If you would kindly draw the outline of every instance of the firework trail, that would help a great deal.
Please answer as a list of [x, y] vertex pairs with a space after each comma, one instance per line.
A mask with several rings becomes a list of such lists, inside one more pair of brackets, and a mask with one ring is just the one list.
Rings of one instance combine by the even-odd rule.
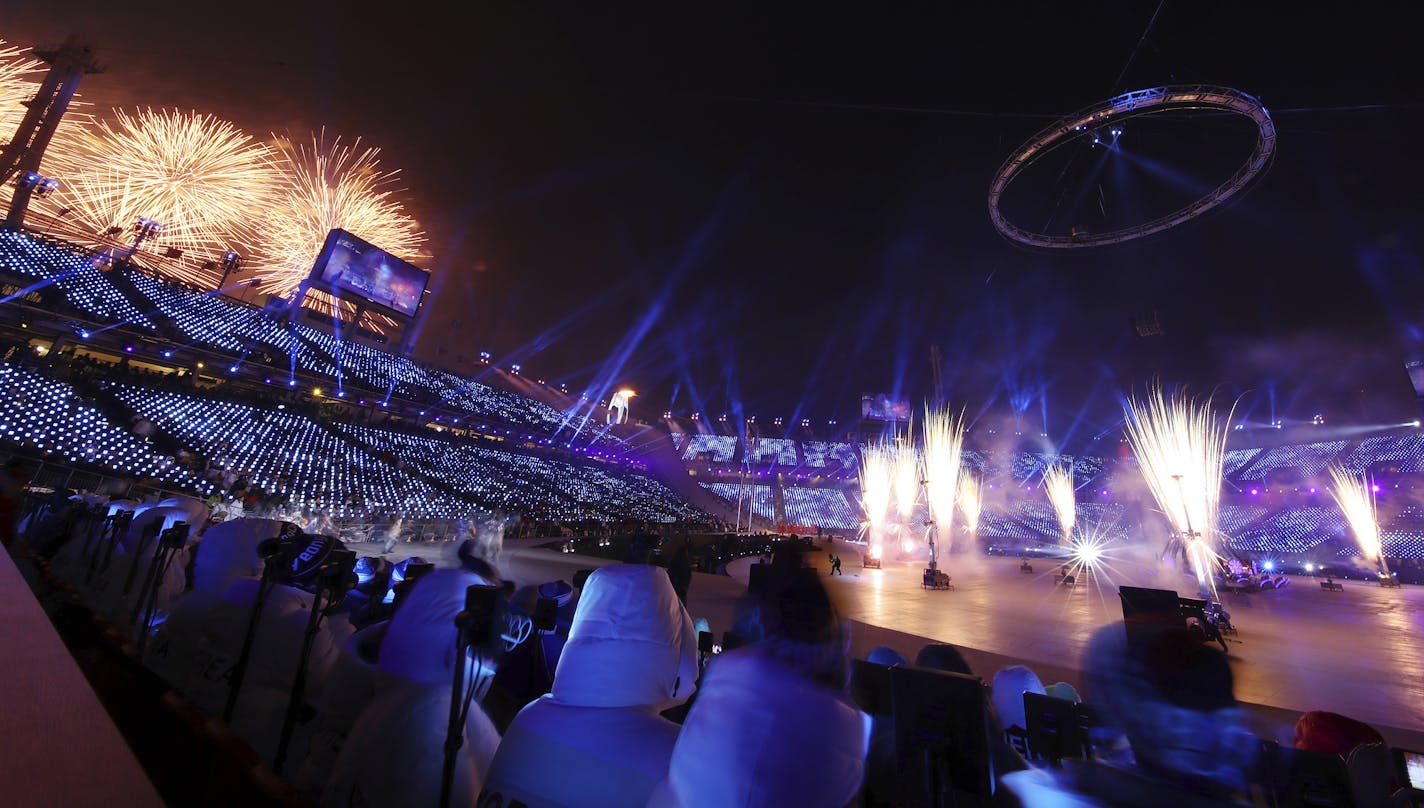
[[892, 468], [892, 481], [895, 511], [897, 519], [894, 527], [901, 535], [901, 550], [908, 553], [913, 547], [915, 542], [913, 525], [921, 487], [922, 473], [920, 453], [908, 438], [897, 443], [894, 449]]
[[870, 558], [878, 558], [881, 553], [881, 547], [890, 514], [890, 505], [893, 491], [892, 474], [895, 452], [894, 447], [883, 442], [863, 446], [859, 476], [863, 506], [866, 516], [865, 529]]
[[946, 548], [952, 544], [952, 530], [955, 502], [959, 489], [964, 431], [963, 421], [945, 410], [934, 410], [927, 408], [923, 428], [923, 449], [924, 485], [930, 518], [936, 526], [943, 528], [943, 541]]
[[[45, 213], [55, 217], [61, 209], [69, 208], [68, 218], [89, 232], [128, 231], [142, 217], [162, 224], [162, 233], [149, 240], [184, 252], [201, 261], [219, 257], [230, 250], [245, 253], [258, 237], [261, 222], [269, 213], [279, 177], [274, 164], [275, 151], [214, 116], [168, 110], [116, 111], [111, 119], [59, 130], [46, 157], [46, 170], [63, 179], [60, 189], [39, 202]], [[163, 268], [197, 284], [209, 281], [196, 270], [178, 266]]]
[[980, 481], [971, 473], [962, 472], [959, 477], [957, 504], [964, 519], [967, 532], [972, 536], [976, 535], [982, 511], [982, 489]]
[[45, 70], [43, 63], [26, 56], [28, 49], [6, 44], [4, 40], [0, 40], [0, 142], [7, 142], [27, 111], [24, 102], [34, 95]]
[[1061, 534], [1061, 544], [1071, 544], [1076, 517], [1076, 498], [1071, 464], [1055, 464], [1045, 470], [1043, 476], [1043, 486], [1059, 523]]
[[363, 147], [359, 138], [348, 147], [337, 138], [328, 143], [323, 133], [313, 135], [310, 142], [298, 144], [278, 136], [274, 142], [279, 178], [275, 193], [262, 218], [262, 237], [254, 261], [249, 262], [266, 292], [281, 296], [289, 295], [310, 274], [327, 235], [332, 229], [341, 228], [396, 256], [417, 264], [428, 263], [430, 256], [425, 250], [426, 236], [398, 198], [397, 171], [383, 171], [380, 166], [378, 149]]
[[1372, 482], [1364, 475], [1356, 475], [1334, 464], [1328, 468], [1332, 482], [1331, 493], [1348, 522], [1363, 556], [1383, 575], [1388, 576], [1389, 570], [1384, 558], [1376, 511]]
[[1180, 395], [1168, 401], [1161, 390], [1157, 388], [1143, 401], [1129, 400], [1125, 411], [1127, 436], [1158, 506], [1167, 517], [1198, 581], [1200, 593], [1205, 597], [1214, 598], [1217, 531], [1226, 435], [1224, 425], [1215, 418], [1210, 407], [1210, 398], [1199, 402]]

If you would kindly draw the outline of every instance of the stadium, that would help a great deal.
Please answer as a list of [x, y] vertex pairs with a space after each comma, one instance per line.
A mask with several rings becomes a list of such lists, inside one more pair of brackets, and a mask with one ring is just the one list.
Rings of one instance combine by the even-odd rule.
[[[25, 781], [15, 804], [1040, 805], [1069, 793], [1089, 804], [1136, 804], [1127, 795], [1178, 788], [1186, 804], [1416, 805], [1423, 787], [1424, 702], [1416, 638], [1424, 608], [1424, 393], [1408, 307], [1383, 294], [1398, 340], [1329, 371], [1311, 367], [1290, 402], [1240, 386], [1230, 367], [1202, 393], [1199, 340], [1165, 353], [1163, 318], [1133, 308], [1130, 343], [1050, 373], [1040, 358], [1063, 345], [1017, 322], [999, 299], [964, 302], [963, 331], [1001, 324], [1007, 353], [985, 358], [926, 325], [957, 316], [901, 303], [894, 357], [867, 378], [846, 346], [795, 355], [825, 323], [775, 310], [750, 327], [677, 299], [707, 232], [723, 226], [725, 199], [659, 272], [647, 305], [588, 318], [553, 289], [532, 334], [503, 354], [479, 349], [450, 317], [468, 305], [453, 269], [374, 149], [333, 137], [266, 140], [198, 112], [98, 112], [70, 101], [103, 78], [94, 50], [75, 39], [53, 48], [0, 49], [0, 178], [12, 197], [0, 238], [0, 456], [7, 460], [4, 594], [16, 660], [6, 675], [6, 708], [33, 724], [34, 747], [9, 739], [0, 770]], [[986, 231], [1033, 266], [1214, 224], [1244, 204], [1289, 144], [1289, 114], [1229, 86], [1173, 81], [1015, 127], [989, 180]], [[1238, 156], [1187, 163], [1203, 177], [1139, 198], [1113, 155], [1205, 119]], [[736, 330], [754, 333], [766, 367], [739, 351], [698, 352]], [[1364, 261], [1395, 280], [1412, 266], [1393, 241]], [[1025, 283], [1008, 297], [1037, 317], [1055, 291]], [[1175, 761], [1151, 753], [1171, 720], [1189, 740]], [[887, 257], [883, 283], [935, 288]], [[1081, 324], [1065, 345], [1075, 349], [1109, 331]], [[744, 751], [752, 738], [787, 738], [786, 750]], [[869, 346], [876, 328], [831, 318], [838, 325]], [[617, 321], [628, 330], [594, 345], [588, 335]], [[1065, 198], [1101, 218], [1057, 216]], [[1262, 346], [1251, 367], [1287, 363]], [[781, 300], [775, 279], [744, 281]], [[1211, 334], [1207, 312], [1187, 332]], [[1417, 197], [1390, 210], [1417, 216]], [[754, 402], [751, 383], [778, 389]]]

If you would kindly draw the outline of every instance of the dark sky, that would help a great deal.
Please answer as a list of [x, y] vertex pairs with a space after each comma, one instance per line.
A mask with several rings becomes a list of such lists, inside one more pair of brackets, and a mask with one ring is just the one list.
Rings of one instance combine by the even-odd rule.
[[[435, 300], [416, 352], [468, 370], [481, 349], [574, 390], [629, 383], [645, 416], [666, 408], [818, 419], [853, 416], [863, 391], [896, 391], [919, 403], [930, 391], [929, 346], [941, 346], [947, 398], [975, 412], [1012, 413], [1071, 441], [1115, 420], [1120, 392], [1143, 390], [1153, 377], [1236, 398], [1245, 417], [1380, 423], [1413, 419], [1416, 406], [1401, 362], [1420, 351], [1422, 163], [1416, 140], [1424, 119], [1424, 63], [1416, 56], [1424, 11], [1415, 3], [1341, 6], [1334, 10], [1235, 2], [1167, 2], [1144, 40], [1156, 3], [940, 3], [901, 9], [645, 6], [511, 2], [447, 12], [410, 2], [363, 14], [357, 4], [147, 2], [0, 0], [0, 37], [21, 44], [54, 42], [73, 30], [91, 39], [109, 68], [81, 88], [100, 109], [117, 104], [192, 108], [226, 117], [257, 134], [318, 128], [381, 146], [386, 166], [401, 168], [410, 203], [432, 238]], [[1221, 83], [1260, 97], [1279, 125], [1278, 159], [1240, 203], [1171, 233], [1121, 247], [1044, 255], [999, 239], [986, 216], [986, 190], [997, 166], [1032, 132], [1058, 116], [1127, 89], [1187, 82]], [[1129, 123], [1121, 147], [1138, 161], [1109, 164], [1093, 181], [1052, 171], [1015, 189], [1015, 210], [1034, 223], [1052, 213], [1056, 227], [1126, 222], [1223, 180], [1250, 145], [1231, 119], [1193, 117]], [[1137, 339], [1130, 320], [1156, 311], [1167, 334]]]

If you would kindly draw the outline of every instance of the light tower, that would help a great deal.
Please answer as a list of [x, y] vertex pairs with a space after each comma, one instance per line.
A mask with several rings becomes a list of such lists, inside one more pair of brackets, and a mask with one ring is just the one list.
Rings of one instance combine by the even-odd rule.
[[[78, 44], [72, 37], [56, 50], [34, 51], [36, 57], [50, 65], [50, 69], [33, 98], [26, 102], [28, 109], [11, 140], [0, 152], [0, 185], [17, 176], [38, 175], [44, 153], [71, 101], [81, 78], [86, 74], [101, 72], [90, 47]], [[5, 223], [7, 229], [21, 228], [30, 198], [36, 189], [34, 183], [17, 183]]]

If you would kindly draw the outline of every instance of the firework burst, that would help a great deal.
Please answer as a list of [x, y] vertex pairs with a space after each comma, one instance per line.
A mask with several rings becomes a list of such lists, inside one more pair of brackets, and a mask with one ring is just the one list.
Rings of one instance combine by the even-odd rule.
[[1364, 558], [1375, 566], [1376, 570], [1386, 576], [1390, 575], [1384, 559], [1372, 483], [1365, 475], [1357, 475], [1333, 464], [1329, 468], [1332, 485], [1331, 492], [1347, 521]]
[[881, 546], [890, 516], [890, 507], [893, 490], [892, 469], [895, 457], [895, 447], [882, 443], [868, 444], [862, 448], [859, 474], [862, 502], [866, 517], [865, 529], [870, 558], [880, 557]]
[[1178, 396], [1169, 401], [1158, 388], [1143, 401], [1129, 400], [1126, 409], [1127, 436], [1158, 506], [1167, 517], [1195, 575], [1202, 595], [1212, 597], [1215, 592], [1214, 569], [1217, 556], [1215, 551], [1226, 436], [1225, 428], [1212, 413], [1209, 400], [1197, 401]]
[[900, 523], [908, 524], [914, 516], [921, 486], [921, 469], [919, 452], [908, 439], [896, 444], [893, 455], [892, 474], [895, 509]]
[[8, 141], [26, 112], [24, 102], [34, 95], [38, 87], [38, 82], [45, 69], [42, 63], [27, 56], [27, 49], [9, 45], [0, 39], [0, 141]]
[[1071, 464], [1055, 464], [1045, 470], [1043, 476], [1043, 486], [1059, 523], [1063, 544], [1071, 543], [1076, 517], [1076, 501], [1073, 474]]
[[923, 426], [923, 462], [925, 495], [930, 518], [937, 534], [941, 526], [944, 532], [943, 539], [946, 548], [952, 544], [952, 528], [955, 502], [958, 491], [964, 431], [963, 421], [946, 410], [927, 409]]
[[[90, 232], [101, 233], [117, 227], [125, 232], [143, 217], [162, 224], [161, 244], [192, 254], [189, 259], [210, 260], [232, 250], [245, 253], [257, 238], [259, 224], [270, 208], [278, 177], [274, 164], [274, 152], [229, 123], [206, 114], [145, 110], [130, 114], [119, 109], [110, 120], [60, 130], [47, 156], [47, 170], [64, 179], [60, 191], [42, 201], [48, 214], [69, 207], [69, 218]], [[184, 279], [202, 282], [195, 272]]]
[[286, 138], [275, 138], [280, 178], [277, 192], [262, 220], [262, 238], [253, 267], [266, 292], [283, 296], [290, 294], [309, 275], [329, 231], [339, 227], [392, 254], [417, 264], [429, 262], [425, 235], [398, 198], [397, 172], [381, 170], [378, 149], [363, 147], [359, 138], [347, 147], [337, 138], [327, 144], [324, 133], [314, 135], [309, 143], [295, 144]]
[[982, 511], [982, 487], [980, 481], [971, 473], [961, 473], [959, 477], [957, 503], [964, 520], [966, 530], [971, 535], [976, 535]]

